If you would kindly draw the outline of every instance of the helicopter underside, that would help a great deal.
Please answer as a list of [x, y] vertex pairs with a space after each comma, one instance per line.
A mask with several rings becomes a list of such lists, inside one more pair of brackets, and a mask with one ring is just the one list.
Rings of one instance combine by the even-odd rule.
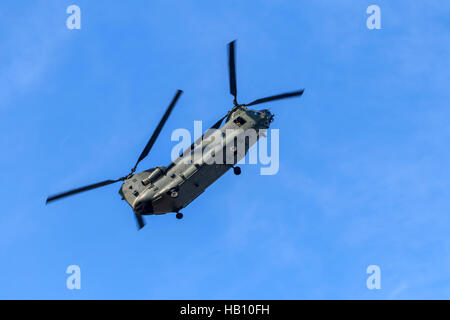
[[[266, 110], [261, 113], [242, 108], [232, 113], [229, 121], [213, 135], [197, 140], [194, 149], [188, 149], [172, 164], [168, 167], [159, 167], [135, 174], [124, 182], [119, 192], [135, 212], [140, 215], [161, 214], [172, 212], [178, 212], [205, 191], [208, 187], [242, 159], [248, 152], [251, 146], [259, 140], [259, 133], [256, 133], [253, 139], [249, 138], [243, 130], [256, 129], [252, 132], [259, 132], [259, 129], [266, 129], [271, 124], [269, 119], [274, 117]], [[195, 162], [186, 161], [196, 154], [196, 151], [201, 151], [201, 161]], [[227, 129], [243, 129], [234, 131], [231, 135], [224, 134]], [[243, 152], [239, 153], [239, 145], [243, 147]], [[224, 137], [222, 143], [218, 137]], [[210, 162], [213, 156], [215, 160]], [[217, 160], [221, 160], [218, 164]]]
[[[175, 186], [168, 181], [166, 183], [171, 186], [167, 191], [156, 195], [151, 201], [143, 202], [139, 202], [140, 206], [135, 207], [136, 212], [143, 215], [157, 214], [158, 215], [173, 212], [177, 212], [185, 207], [205, 191], [212, 183], [218, 179], [230, 169], [233, 165], [219, 164], [208, 165], [206, 164], [202, 166], [188, 178], [179, 182]], [[170, 179], [176, 179], [174, 178], [167, 177]]]
[[[178, 212], [206, 190], [209, 186], [237, 163], [241, 159], [241, 154], [238, 149], [237, 161], [231, 163], [223, 162], [210, 164], [204, 163], [186, 164], [179, 158], [170, 164], [167, 168], [159, 167], [137, 173], [135, 173], [140, 162], [147, 157], [183, 91], [177, 90], [175, 95], [135, 164], [128, 174], [115, 179], [109, 179], [49, 196], [46, 200], [46, 204], [70, 196], [123, 181], [119, 194], [131, 207], [135, 213], [139, 230], [146, 224], [140, 215], [161, 214], [172, 212], [177, 212], [177, 218], [181, 218], [182, 214]], [[215, 130], [219, 129], [221, 134], [229, 141], [241, 137], [237, 135], [229, 137], [226, 129], [257, 129], [259, 138], [259, 130], [268, 128], [273, 119], [273, 115], [266, 109], [259, 111], [246, 108], [248, 107], [278, 100], [294, 97], [300, 97], [303, 93], [303, 89], [265, 97], [243, 104], [238, 103], [237, 99], [235, 53], [235, 41], [228, 43], [228, 60], [230, 87], [230, 93], [233, 97], [233, 107], [210, 128]], [[202, 149], [202, 157], [207, 160], [216, 157], [216, 150], [203, 153], [203, 149], [217, 144], [213, 141], [196, 141], [200, 144], [191, 145], [195, 150]], [[254, 141], [250, 145], [245, 144], [245, 155]], [[235, 173], [239, 175], [240, 169], [235, 167]], [[233, 146], [232, 152], [237, 152]], [[225, 125], [221, 125], [225, 119]], [[210, 136], [205, 134], [205, 138]], [[186, 152], [190, 153], [191, 149]]]

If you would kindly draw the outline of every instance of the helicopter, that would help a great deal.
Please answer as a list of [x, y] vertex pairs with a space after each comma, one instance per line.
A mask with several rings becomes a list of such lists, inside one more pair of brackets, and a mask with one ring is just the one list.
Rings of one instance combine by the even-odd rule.
[[[260, 137], [265, 135], [265, 131], [274, 120], [274, 115], [268, 109], [256, 110], [247, 107], [282, 99], [302, 96], [304, 89], [266, 97], [258, 99], [246, 104], [237, 103], [237, 89], [235, 55], [235, 41], [228, 43], [229, 90], [234, 99], [232, 108], [188, 148], [166, 167], [160, 166], [136, 173], [138, 164], [147, 157], [182, 93], [182, 90], [178, 90], [165, 112], [134, 166], [128, 174], [113, 180], [107, 180], [50, 196], [45, 200], [47, 204], [59, 199], [115, 183], [123, 182], [118, 194], [130, 205], [134, 213], [139, 230], [145, 226], [144, 215], [159, 215], [169, 213], [176, 213], [176, 219], [182, 219], [183, 215], [180, 211], [188, 205], [231, 168], [236, 176], [241, 174], [241, 168], [235, 165], [247, 154], [249, 149]], [[255, 130], [257, 139], [248, 139], [245, 134], [246, 130]], [[196, 161], [192, 161], [192, 155], [201, 154]], [[215, 158], [226, 159], [228, 161], [210, 161]], [[240, 152], [235, 145], [240, 143], [243, 147]]]

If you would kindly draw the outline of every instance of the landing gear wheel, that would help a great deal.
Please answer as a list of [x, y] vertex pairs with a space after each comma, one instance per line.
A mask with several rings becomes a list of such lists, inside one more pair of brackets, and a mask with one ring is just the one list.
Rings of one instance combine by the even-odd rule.
[[176, 218], [178, 219], [182, 219], [183, 218], [183, 214], [179, 212], [176, 214]]
[[234, 174], [236, 175], [240, 175], [241, 173], [241, 168], [236, 166], [237, 167], [233, 167]]

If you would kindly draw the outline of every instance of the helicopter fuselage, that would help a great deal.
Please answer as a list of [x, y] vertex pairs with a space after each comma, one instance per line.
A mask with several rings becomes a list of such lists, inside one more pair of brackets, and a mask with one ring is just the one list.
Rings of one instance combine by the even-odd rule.
[[[173, 212], [178, 212], [201, 194], [212, 184], [243, 158], [269, 126], [273, 119], [273, 115], [267, 110], [260, 111], [249, 109], [243, 106], [238, 106], [229, 115], [224, 125], [216, 130], [209, 130], [188, 149], [187, 149], [167, 167], [157, 167], [137, 173], [126, 179], [118, 192], [136, 213], [141, 215], [162, 214]], [[252, 137], [248, 132], [256, 133]]]
[[[176, 218], [180, 219], [184, 216], [180, 211], [201, 194], [215, 181], [231, 168], [237, 176], [241, 173], [240, 167], [236, 166], [246, 155], [250, 148], [263, 136], [273, 120], [273, 115], [266, 109], [258, 111], [248, 107], [288, 98], [299, 97], [304, 93], [304, 89], [264, 97], [242, 104], [238, 103], [236, 76], [235, 49], [235, 41], [231, 41], [228, 46], [229, 93], [233, 96], [233, 108], [222, 117], [189, 148], [185, 150], [167, 167], [157, 167], [136, 173], [139, 163], [146, 158], [149, 154], [183, 91], [178, 89], [135, 164], [127, 175], [114, 179], [110, 179], [87, 185], [49, 196], [46, 200], [45, 204], [70, 196], [113, 184], [123, 182], [119, 192], [122, 197], [133, 209], [139, 230], [146, 225], [142, 215], [161, 214], [176, 212]], [[225, 119], [225, 124], [221, 125]]]

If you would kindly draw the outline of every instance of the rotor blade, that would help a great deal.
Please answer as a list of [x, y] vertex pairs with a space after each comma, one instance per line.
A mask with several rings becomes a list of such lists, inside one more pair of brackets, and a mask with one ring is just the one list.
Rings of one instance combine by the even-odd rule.
[[276, 100], [288, 98], [297, 96], [301, 96], [303, 94], [304, 90], [303, 89], [299, 91], [298, 91], [281, 94], [267, 97], [255, 100], [252, 102], [248, 104], [244, 104], [244, 106], [250, 106], [267, 102]]
[[58, 199], [59, 199], [76, 194], [94, 189], [115, 183], [119, 181], [123, 181], [124, 179], [125, 178], [120, 178], [116, 180], [108, 180], [94, 184], [93, 184], [75, 189], [70, 190], [56, 195], [51, 196], [47, 198], [46, 203], [47, 204]]
[[156, 140], [175, 105], [177, 101], [182, 93], [182, 90], [178, 90], [172, 101], [165, 112], [157, 127], [153, 133], [151, 137], [141, 154], [133, 169], [132, 170], [133, 173], [140, 161], [144, 159], [148, 154]]
[[135, 213], [135, 215], [138, 227], [138, 230], [142, 229], [145, 225], [145, 222], [141, 214]]
[[229, 69], [229, 76], [230, 88], [230, 92], [234, 97], [234, 104], [237, 104], [236, 100], [237, 100], [236, 78], [235, 55], [235, 41], [233, 41], [228, 44], [228, 49]]
[[223, 117], [210, 128], [212, 129], [219, 129], [223, 121], [228, 115], [228, 113]]

